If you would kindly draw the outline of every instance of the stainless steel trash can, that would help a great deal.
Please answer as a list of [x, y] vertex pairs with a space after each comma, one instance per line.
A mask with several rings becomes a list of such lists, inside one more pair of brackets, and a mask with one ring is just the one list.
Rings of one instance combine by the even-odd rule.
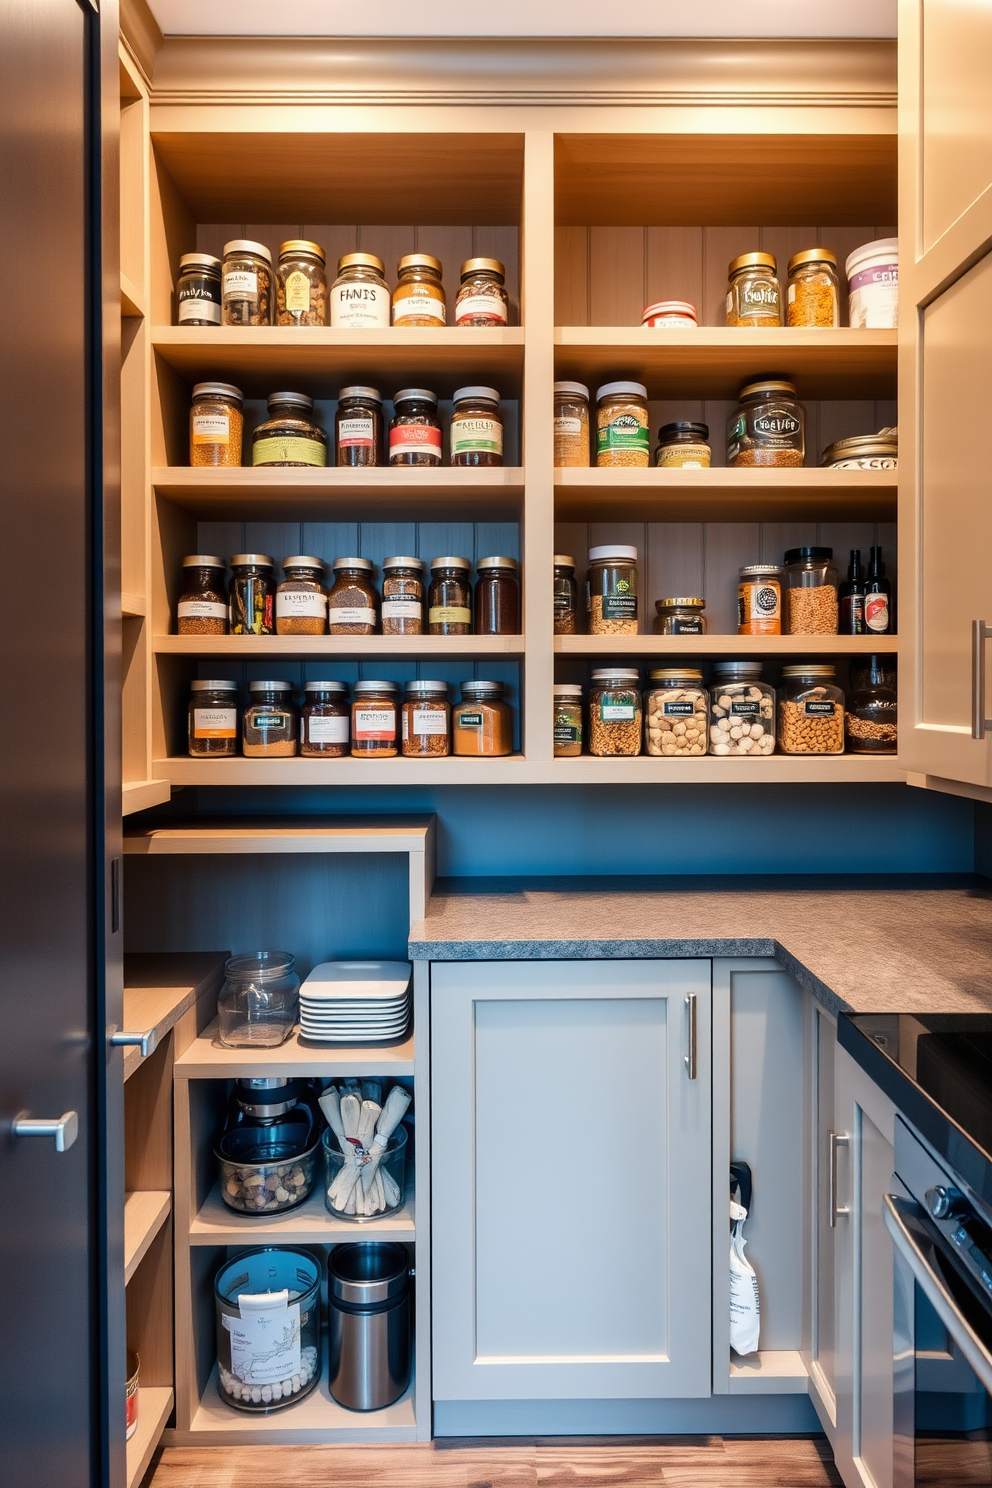
[[328, 1264], [329, 1341], [329, 1386], [332, 1397], [347, 1408], [364, 1411], [379, 1410], [401, 1397], [409, 1384], [411, 1363], [410, 1292], [408, 1254], [402, 1245], [372, 1241], [338, 1245], [331, 1251]]

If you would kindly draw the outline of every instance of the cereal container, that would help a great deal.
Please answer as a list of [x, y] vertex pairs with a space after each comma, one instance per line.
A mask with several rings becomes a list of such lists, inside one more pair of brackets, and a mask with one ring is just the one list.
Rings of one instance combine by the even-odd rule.
[[710, 753], [719, 756], [748, 754], [754, 757], [771, 754], [775, 747], [774, 725], [775, 689], [761, 681], [761, 662], [744, 660], [717, 662], [711, 687]]
[[844, 752], [844, 693], [835, 683], [835, 669], [834, 665], [805, 664], [783, 667], [783, 680], [779, 695], [777, 736], [780, 749], [787, 754], [839, 754]]
[[709, 698], [699, 670], [690, 667], [652, 670], [644, 700], [644, 736], [645, 752], [651, 756], [676, 757], [700, 756], [707, 753]]

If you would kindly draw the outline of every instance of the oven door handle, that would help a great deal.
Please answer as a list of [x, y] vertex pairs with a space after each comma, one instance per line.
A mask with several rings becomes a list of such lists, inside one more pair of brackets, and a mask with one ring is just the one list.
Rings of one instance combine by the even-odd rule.
[[898, 1257], [904, 1261], [961, 1352], [987, 1391], [992, 1392], [992, 1354], [961, 1311], [956, 1301], [920, 1246], [907, 1221], [925, 1222], [925, 1214], [921, 1207], [913, 1201], [886, 1194], [883, 1203], [883, 1219], [891, 1237]]

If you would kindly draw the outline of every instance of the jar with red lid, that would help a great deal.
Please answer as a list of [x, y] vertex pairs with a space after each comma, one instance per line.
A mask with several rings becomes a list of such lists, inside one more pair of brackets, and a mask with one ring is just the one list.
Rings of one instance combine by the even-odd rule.
[[407, 388], [397, 392], [394, 398], [394, 415], [389, 426], [389, 464], [407, 466], [440, 466], [442, 457], [442, 437], [437, 415], [437, 397], [432, 391], [421, 388]]
[[697, 328], [697, 308], [690, 302], [678, 300], [664, 300], [648, 305], [642, 313], [642, 326], [653, 329], [670, 329], [677, 330]]

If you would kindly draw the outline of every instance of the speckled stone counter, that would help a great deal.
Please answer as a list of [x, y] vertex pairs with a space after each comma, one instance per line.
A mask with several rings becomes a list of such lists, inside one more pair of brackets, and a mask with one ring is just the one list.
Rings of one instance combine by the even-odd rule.
[[992, 882], [967, 876], [907, 877], [686, 879], [458, 880], [438, 883], [424, 919], [411, 930], [410, 956], [418, 960], [490, 960], [649, 957], [774, 956], [832, 1012], [937, 1012], [992, 1011]]

